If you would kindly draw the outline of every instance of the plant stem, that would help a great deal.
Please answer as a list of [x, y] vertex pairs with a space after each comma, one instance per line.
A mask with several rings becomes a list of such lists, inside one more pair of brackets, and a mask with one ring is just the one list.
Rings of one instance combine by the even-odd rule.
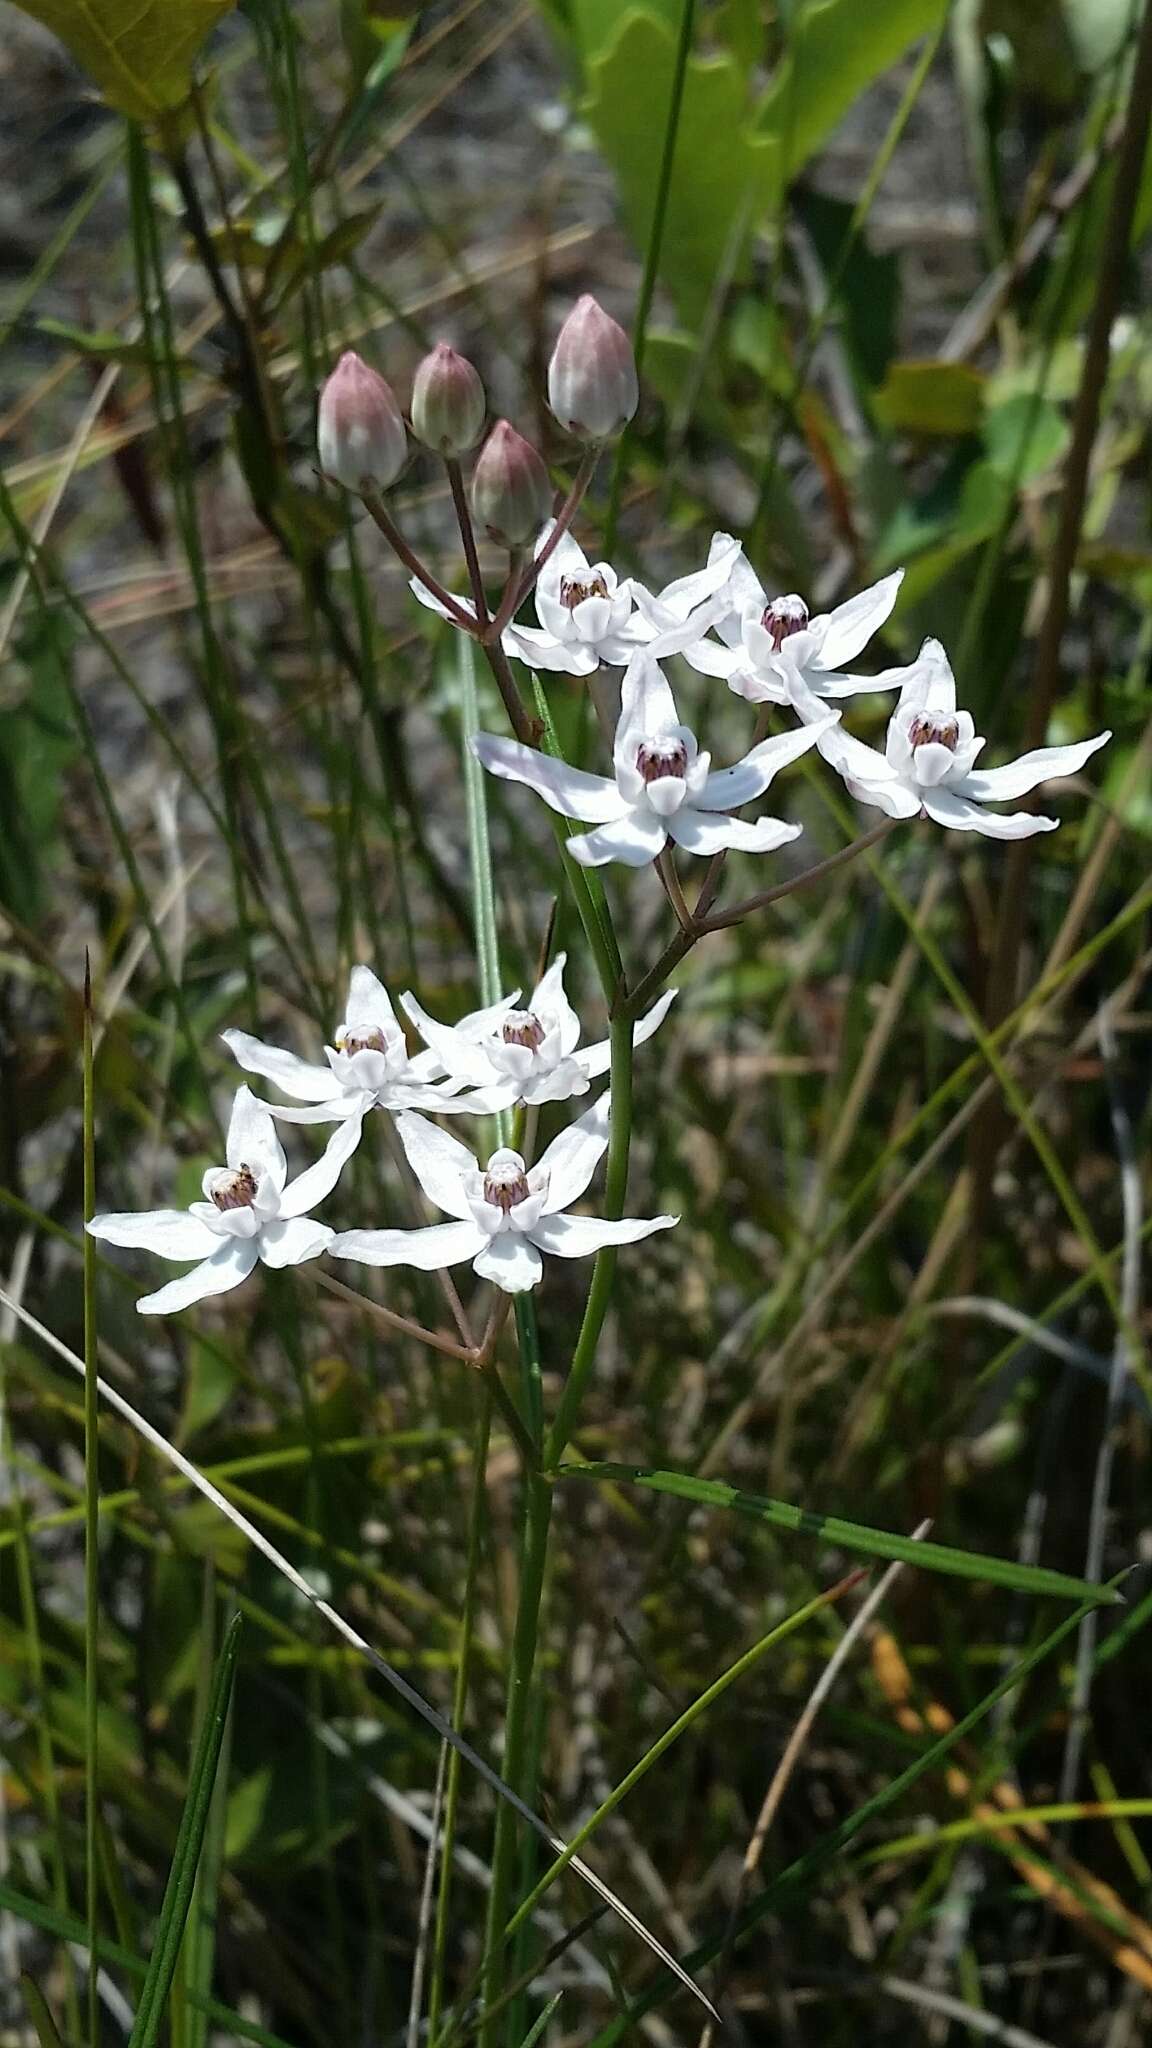
[[[83, 1239], [85, 1558], [85, 1844], [88, 1969], [87, 1988], [88, 2048], [98, 2048], [100, 2016], [97, 1934], [99, 1810], [98, 1799], [99, 1729], [98, 1690], [99, 1662], [99, 1424], [95, 1241], [86, 1230]], [[83, 1189], [85, 1222], [96, 1213], [95, 1185], [93, 1027], [90, 962], [86, 954], [83, 1011]]]
[[407, 543], [385, 506], [379, 494], [371, 490], [364, 490], [360, 494], [364, 506], [393, 551], [408, 570], [436, 599], [459, 629], [474, 635], [477, 629], [477, 622], [430, 572]]
[[598, 446], [586, 448], [566, 499], [555, 519], [552, 532], [544, 546], [520, 575], [511, 574], [495, 618], [489, 630], [491, 640], [496, 640], [534, 589], [541, 573], [570, 527], [590, 484], [597, 465], [600, 450]]
[[458, 459], [445, 457], [445, 465], [465, 557], [477, 619], [482, 627], [486, 626], [489, 618], [486, 595], [477, 552], [474, 531], [464, 486], [462, 471]]

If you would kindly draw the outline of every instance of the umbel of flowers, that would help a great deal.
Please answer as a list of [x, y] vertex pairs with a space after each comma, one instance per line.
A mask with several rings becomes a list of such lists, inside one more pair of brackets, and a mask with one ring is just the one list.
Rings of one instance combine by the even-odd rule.
[[[320, 397], [317, 442], [321, 472], [361, 501], [409, 573], [414, 597], [480, 646], [499, 688], [512, 734], [478, 734], [473, 751], [490, 774], [531, 790], [574, 828], [565, 843], [578, 868], [655, 865], [677, 927], [663, 960], [636, 975], [628, 962], [607, 994], [639, 1047], [664, 1023], [675, 992], [662, 986], [678, 959], [706, 933], [757, 911], [763, 897], [714, 909], [729, 852], [769, 855], [800, 836], [801, 826], [764, 812], [748, 815], [786, 766], [812, 749], [883, 822], [840, 854], [764, 892], [773, 898], [852, 856], [902, 819], [1003, 840], [1054, 830], [1058, 820], [1010, 805], [1049, 780], [1078, 773], [1109, 733], [988, 768], [941, 643], [927, 638], [913, 663], [865, 675], [854, 666], [897, 602], [900, 570], [822, 614], [799, 593], [769, 593], [732, 535], [714, 534], [704, 566], [656, 591], [587, 555], [571, 532], [603, 445], [626, 426], [640, 401], [634, 359], [624, 330], [586, 295], [564, 323], [548, 371], [548, 402], [561, 427], [583, 445], [575, 476], [558, 504], [541, 454], [505, 419], [484, 432], [487, 402], [477, 370], [444, 341], [417, 368], [411, 398], [410, 431], [445, 467], [460, 530], [469, 591], [451, 592], [409, 546], [383, 500], [409, 463], [409, 427], [390, 385], [351, 350], [341, 356]], [[147, 1250], [192, 1268], [137, 1303], [141, 1313], [168, 1313], [239, 1286], [255, 1269], [328, 1259], [430, 1270], [464, 1265], [508, 1295], [536, 1287], [548, 1258], [576, 1259], [671, 1228], [677, 1219], [576, 1214], [610, 1143], [610, 1090], [602, 1091], [534, 1160], [529, 1152], [538, 1107], [582, 1099], [611, 1066], [608, 1041], [588, 1044], [565, 992], [561, 954], [524, 1001], [521, 989], [449, 1026], [433, 1017], [410, 990], [399, 998], [408, 1030], [370, 967], [354, 968], [344, 1012], [320, 1058], [309, 1060], [234, 1028], [223, 1039], [241, 1069], [288, 1100], [263, 1102], [244, 1084], [235, 1093], [223, 1164], [205, 1173], [201, 1198], [186, 1209], [96, 1215], [87, 1228], [105, 1242]], [[607, 772], [588, 772], [545, 750], [519, 691], [516, 668], [590, 679], [603, 667], [621, 669], [620, 706]], [[369, 1118], [390, 1117], [416, 1182], [446, 1221], [418, 1226], [377, 1217], [339, 1233], [311, 1213], [332, 1195]], [[794, 722], [773, 738], [755, 734], [740, 759], [717, 767], [680, 715], [662, 664], [675, 655], [751, 704], [776, 706]], [[882, 752], [844, 730], [843, 705], [865, 692], [897, 692]], [[520, 1143], [471, 1150], [437, 1120], [519, 1112]], [[321, 1156], [290, 1180], [279, 1127], [313, 1123], [333, 1126]], [[674, 864], [676, 853], [707, 858], [710, 866], [691, 906]], [[492, 595], [481, 572], [477, 533], [507, 557], [501, 588]], [[460, 459], [478, 449], [469, 488]]]

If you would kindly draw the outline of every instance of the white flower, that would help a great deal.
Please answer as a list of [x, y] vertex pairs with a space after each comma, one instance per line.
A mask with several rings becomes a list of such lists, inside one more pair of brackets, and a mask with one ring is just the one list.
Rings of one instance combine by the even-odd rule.
[[[292, 1108], [269, 1104], [273, 1114], [284, 1121], [302, 1123], [349, 1120], [356, 1124], [356, 1143], [364, 1117], [375, 1105], [390, 1110], [417, 1107], [434, 1108], [439, 1113], [469, 1110], [486, 1113], [490, 1105], [473, 1098], [456, 1099], [461, 1084], [429, 1085], [440, 1070], [434, 1054], [426, 1051], [410, 1058], [404, 1033], [386, 990], [370, 968], [359, 964], [352, 971], [344, 1020], [334, 1034], [335, 1044], [325, 1047], [326, 1065], [307, 1061], [236, 1029], [221, 1034], [239, 1064], [247, 1071], [261, 1076], [307, 1107]], [[490, 1031], [496, 1012], [481, 1011], [462, 1021], [460, 1031]]]
[[359, 1128], [347, 1122], [334, 1132], [321, 1158], [289, 1183], [285, 1157], [270, 1113], [241, 1085], [235, 1096], [226, 1143], [227, 1166], [209, 1169], [202, 1178], [205, 1199], [184, 1210], [163, 1209], [146, 1212], [97, 1214], [86, 1226], [91, 1235], [108, 1243], [145, 1249], [175, 1261], [201, 1261], [192, 1270], [136, 1303], [141, 1314], [170, 1313], [238, 1286], [259, 1261], [275, 1269], [318, 1257], [334, 1237], [331, 1227], [312, 1220], [308, 1212], [332, 1191], [359, 1135]]
[[[511, 624], [501, 638], [504, 653], [536, 669], [590, 677], [601, 665], [626, 666], [639, 645], [650, 644], [655, 654], [669, 654], [702, 637], [715, 615], [711, 605], [725, 586], [739, 543], [732, 539], [726, 553], [717, 553], [707, 569], [674, 581], [655, 597], [631, 579], [620, 579], [609, 563], [591, 563], [571, 533], [565, 532], [542, 569], [534, 591], [538, 626]], [[444, 618], [452, 619], [446, 607], [415, 577], [408, 586], [421, 604]], [[538, 557], [554, 531], [555, 521], [547, 521], [538, 536], [533, 553]], [[460, 596], [454, 601], [474, 619], [476, 613], [470, 600]]]
[[[490, 1029], [482, 1036], [470, 1029], [448, 1027], [431, 1018], [410, 993], [401, 997], [402, 1006], [437, 1058], [437, 1069], [462, 1086], [468, 1084], [485, 1090], [489, 1102], [494, 1089], [501, 1091], [500, 1107], [564, 1100], [587, 1093], [591, 1080], [606, 1072], [611, 1062], [608, 1040], [580, 1049], [580, 1023], [565, 994], [562, 977], [567, 955], [560, 954], [535, 988], [525, 1008], [511, 1007], [520, 1001], [517, 989], [500, 1015], [490, 1011]], [[677, 991], [668, 990], [633, 1028], [633, 1045], [639, 1045], [651, 1037], [666, 1015]]]
[[590, 1255], [605, 1246], [633, 1242], [677, 1223], [677, 1216], [607, 1221], [563, 1213], [586, 1189], [608, 1143], [609, 1102], [606, 1094], [580, 1119], [560, 1134], [531, 1168], [516, 1151], [501, 1149], [492, 1154], [484, 1170], [460, 1142], [418, 1114], [403, 1113], [396, 1123], [410, 1165], [429, 1199], [455, 1221], [416, 1229], [356, 1230], [336, 1235], [328, 1248], [333, 1255], [376, 1266], [406, 1265], [434, 1271], [470, 1260], [476, 1273], [510, 1293], [526, 1292], [537, 1284], [542, 1274], [542, 1251], [568, 1258]]
[[586, 867], [617, 860], [636, 867], [654, 860], [670, 838], [688, 852], [709, 856], [724, 848], [753, 852], [768, 852], [797, 837], [802, 828], [765, 816], [754, 822], [739, 821], [726, 814], [762, 795], [779, 769], [807, 751], [839, 714], [760, 743], [732, 768], [710, 774], [710, 756], [700, 751], [692, 731], [680, 724], [670, 688], [651, 652], [643, 648], [634, 656], [623, 678], [621, 715], [615, 732], [615, 779], [593, 775], [516, 742], [481, 734], [473, 738], [472, 747], [484, 766], [497, 776], [532, 787], [554, 810], [600, 828], [568, 839], [568, 851]]
[[[985, 742], [975, 735], [971, 714], [956, 709], [955, 679], [942, 645], [926, 639], [890, 721], [883, 754], [838, 729], [823, 732], [818, 742], [822, 755], [838, 770], [853, 797], [900, 819], [926, 815], [941, 825], [1006, 841], [1056, 829], [1058, 820], [1023, 812], [1000, 815], [982, 810], [982, 804], [1019, 798], [1050, 779], [1076, 773], [1111, 736], [1110, 731], [1075, 744], [1037, 749], [1002, 767], [983, 770], [972, 767]], [[819, 719], [822, 707], [811, 695], [797, 704], [802, 718]]]
[[901, 685], [911, 672], [908, 668], [888, 670], [874, 677], [839, 673], [842, 664], [855, 658], [892, 612], [904, 571], [898, 570], [828, 613], [811, 616], [802, 597], [791, 594], [770, 599], [731, 536], [714, 534], [709, 558], [729, 559], [735, 547], [727, 588], [728, 606], [723, 615], [712, 619], [720, 642], [702, 635], [683, 649], [687, 661], [702, 673], [725, 678], [733, 691], [753, 702], [794, 703], [799, 685], [818, 697], [836, 699]]

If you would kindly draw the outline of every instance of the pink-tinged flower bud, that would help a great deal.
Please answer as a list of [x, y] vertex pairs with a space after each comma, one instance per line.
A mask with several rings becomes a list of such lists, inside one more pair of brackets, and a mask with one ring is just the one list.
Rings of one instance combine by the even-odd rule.
[[496, 543], [510, 549], [531, 540], [551, 513], [553, 494], [547, 472], [539, 453], [504, 419], [495, 424], [480, 454], [472, 478], [471, 503], [474, 516], [485, 533]]
[[637, 410], [639, 391], [635, 361], [630, 341], [621, 326], [603, 311], [593, 296], [582, 295], [562, 327], [548, 369], [549, 406], [560, 423], [574, 435], [594, 443], [617, 434]]
[[367, 485], [384, 491], [397, 479], [407, 459], [407, 438], [403, 419], [390, 386], [353, 351], [345, 351], [322, 389], [318, 417], [318, 452], [321, 471], [354, 492]]
[[483, 384], [473, 365], [445, 342], [440, 342], [419, 364], [414, 379], [411, 412], [413, 430], [421, 442], [447, 456], [457, 456], [472, 448], [480, 438], [486, 414], [486, 399]]

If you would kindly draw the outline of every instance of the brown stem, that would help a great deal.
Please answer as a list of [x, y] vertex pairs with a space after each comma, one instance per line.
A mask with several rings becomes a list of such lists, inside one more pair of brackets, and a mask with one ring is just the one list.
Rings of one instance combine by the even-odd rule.
[[321, 1269], [313, 1274], [318, 1285], [330, 1293], [362, 1310], [384, 1325], [461, 1362], [477, 1363], [475, 1353], [442, 1333], [430, 1331], [415, 1321], [386, 1308], [369, 1297], [349, 1288]]
[[477, 622], [430, 572], [410, 548], [376, 492], [364, 489], [360, 494], [367, 511], [400, 561], [444, 607], [453, 623], [474, 637], [478, 631]]
[[590, 484], [600, 452], [598, 448], [587, 448], [567, 496], [555, 519], [555, 524], [546, 544], [517, 578], [515, 574], [510, 577], [496, 617], [489, 630], [492, 638], [497, 639], [535, 587], [541, 573], [570, 527]]
[[526, 746], [534, 747], [538, 738], [537, 730], [525, 707], [511, 669], [510, 661], [497, 641], [492, 643], [480, 642], [500, 693], [511, 725], [517, 739]]
[[477, 618], [482, 627], [486, 627], [489, 615], [472, 522], [459, 461], [454, 457], [445, 457], [445, 464], [462, 543]]
[[493, 643], [499, 640], [523, 601], [520, 592], [523, 561], [523, 549], [516, 549], [510, 553], [508, 573], [495, 616], [488, 629], [488, 635]]
[[685, 899], [679, 878], [676, 873], [670, 849], [666, 846], [657, 859], [656, 865], [658, 874], [678, 923], [683, 931], [694, 936], [694, 917]]
[[828, 875], [887, 837], [897, 825], [906, 821], [886, 816], [880, 824], [823, 861], [767, 891], [759, 893], [730, 906], [710, 917], [695, 920], [696, 935], [728, 928], [753, 912], [763, 908]]

